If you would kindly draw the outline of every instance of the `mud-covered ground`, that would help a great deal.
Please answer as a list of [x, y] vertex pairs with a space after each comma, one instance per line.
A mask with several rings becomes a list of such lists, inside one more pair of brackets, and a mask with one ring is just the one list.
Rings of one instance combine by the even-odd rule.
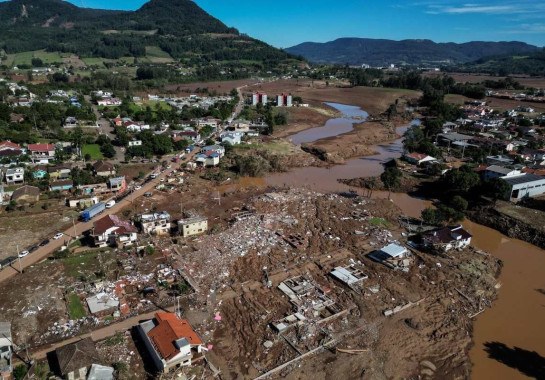
[[[200, 332], [215, 346], [208, 356], [222, 371], [223, 377], [228, 379], [253, 378], [318, 347], [325, 342], [336, 339], [335, 344], [274, 374], [273, 378], [305, 378], [310, 376], [326, 379], [338, 376], [359, 378], [365, 375], [379, 379], [406, 377], [420, 375], [438, 378], [450, 378], [467, 375], [469, 368], [467, 353], [471, 340], [471, 316], [490, 304], [496, 293], [496, 275], [499, 270], [499, 262], [485, 253], [472, 251], [456, 252], [444, 257], [414, 252], [414, 261], [408, 273], [393, 270], [368, 259], [365, 255], [395, 239], [403, 240], [397, 220], [400, 211], [387, 200], [351, 199], [335, 195], [324, 195], [306, 191], [291, 190], [287, 192], [263, 194], [253, 199], [250, 209], [256, 213], [215, 235], [199, 238], [180, 251], [179, 263], [200, 287], [194, 307], [222, 317], [220, 322], [208, 317], [200, 327]], [[321, 317], [281, 335], [271, 330], [270, 323], [298, 311], [277, 288], [280, 281], [303, 274], [335, 301], [331, 314], [339, 316], [326, 323], [319, 322]], [[332, 268], [350, 263], [362, 263], [368, 277], [357, 292], [334, 280], [328, 273]], [[385, 317], [383, 311], [412, 302], [417, 304], [391, 317]], [[296, 249], [286, 242], [285, 236], [301, 236], [304, 243]], [[266, 268], [273, 287], [267, 288], [263, 268]], [[334, 347], [367, 351], [347, 353], [338, 351]]]

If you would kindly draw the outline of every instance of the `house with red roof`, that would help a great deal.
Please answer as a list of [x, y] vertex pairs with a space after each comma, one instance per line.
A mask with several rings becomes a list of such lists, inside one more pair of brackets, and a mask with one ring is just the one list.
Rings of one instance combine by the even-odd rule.
[[95, 246], [103, 247], [108, 246], [127, 246], [133, 244], [137, 239], [137, 229], [130, 222], [119, 219], [116, 215], [106, 215], [93, 223], [93, 227], [91, 230], [91, 236], [93, 239]]
[[421, 165], [422, 163], [429, 162], [433, 162], [437, 161], [437, 159], [428, 155], [414, 152], [414, 153], [405, 154], [403, 157], [408, 162], [415, 165]]
[[21, 147], [21, 146], [8, 140], [0, 142], [0, 158], [7, 157], [16, 157], [21, 155], [24, 154], [24, 150]]
[[187, 320], [179, 318], [176, 314], [167, 312], [159, 312], [155, 314], [155, 318], [141, 323], [137, 326], [137, 330], [147, 351], [155, 366], [161, 372], [167, 372], [173, 368], [191, 365], [194, 361], [203, 358], [202, 353], [207, 350], [201, 338], [194, 330]]
[[43, 164], [48, 164], [50, 160], [54, 160], [55, 156], [55, 144], [45, 144], [41, 143], [39, 144], [29, 144], [27, 148], [33, 162]]

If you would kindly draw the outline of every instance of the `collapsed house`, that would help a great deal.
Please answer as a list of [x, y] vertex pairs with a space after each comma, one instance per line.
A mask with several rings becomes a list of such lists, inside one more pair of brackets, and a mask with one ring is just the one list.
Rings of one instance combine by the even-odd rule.
[[277, 332], [282, 333], [290, 328], [303, 323], [308, 320], [319, 321], [339, 311], [334, 307], [335, 301], [328, 297], [325, 290], [320, 287], [308, 278], [304, 276], [297, 276], [281, 282], [277, 288], [286, 295], [293, 306], [295, 312], [278, 321], [272, 322], [272, 326]]
[[367, 255], [370, 259], [383, 264], [393, 269], [400, 269], [407, 272], [411, 263], [410, 253], [408, 249], [395, 243], [391, 243], [384, 247], [379, 250], [372, 252]]

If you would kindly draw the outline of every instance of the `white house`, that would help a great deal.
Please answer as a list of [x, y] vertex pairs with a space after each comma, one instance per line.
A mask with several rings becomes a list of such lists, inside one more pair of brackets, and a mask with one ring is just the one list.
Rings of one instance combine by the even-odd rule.
[[154, 366], [161, 372], [165, 373], [174, 368], [191, 365], [193, 360], [207, 350], [198, 334], [194, 330], [187, 320], [178, 318], [176, 314], [165, 312], [157, 312], [154, 319], [140, 323], [137, 327], [137, 331], [145, 347]]
[[162, 212], [147, 214], [143, 214], [138, 217], [137, 221], [141, 229], [142, 233], [149, 234], [155, 234], [160, 235], [169, 234], [171, 225], [170, 224], [171, 217], [169, 213], [165, 211]]
[[463, 249], [470, 245], [472, 236], [461, 226], [449, 227], [445, 227], [426, 232], [422, 236], [422, 242], [425, 247], [437, 249], [446, 252], [452, 249]]
[[93, 239], [96, 246], [104, 247], [109, 245], [114, 246], [127, 246], [133, 244], [137, 239], [136, 228], [128, 222], [121, 220], [115, 215], [107, 215], [93, 223], [93, 227], [91, 231], [91, 236]]
[[6, 170], [5, 176], [5, 180], [8, 185], [16, 184], [20, 184], [24, 183], [24, 169], [20, 167], [16, 167], [18, 168], [11, 168]]
[[229, 132], [231, 133], [226, 133], [222, 134], [220, 138], [222, 143], [224, 144], [235, 145], [241, 144], [243, 134], [239, 132]]

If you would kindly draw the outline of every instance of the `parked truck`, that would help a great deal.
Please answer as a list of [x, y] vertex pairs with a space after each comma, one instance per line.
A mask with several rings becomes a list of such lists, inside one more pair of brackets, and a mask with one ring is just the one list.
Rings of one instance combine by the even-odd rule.
[[106, 205], [104, 202], [100, 202], [84, 210], [80, 215], [81, 220], [85, 222], [89, 221], [95, 216], [102, 212], [106, 209]]

